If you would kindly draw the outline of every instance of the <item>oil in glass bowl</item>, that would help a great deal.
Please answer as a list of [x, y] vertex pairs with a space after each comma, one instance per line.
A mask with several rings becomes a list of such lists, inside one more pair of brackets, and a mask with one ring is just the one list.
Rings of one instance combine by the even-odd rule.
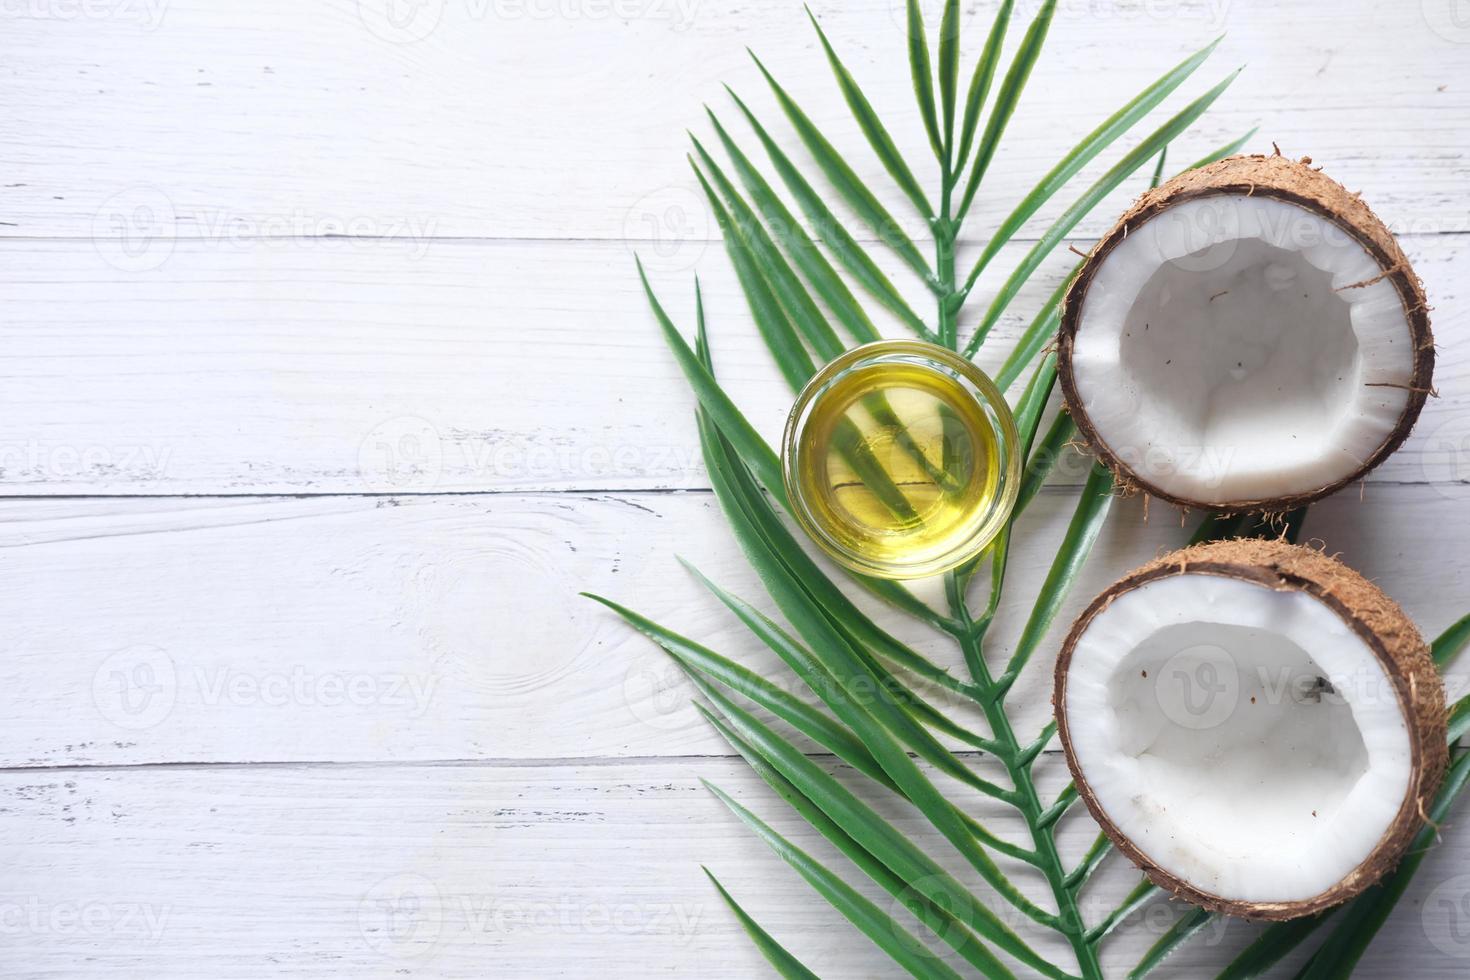
[[856, 571], [885, 578], [915, 578], [938, 574], [978, 556], [1001, 529], [1015, 502], [1019, 481], [1018, 439], [1009, 409], [993, 383], [968, 360], [945, 348], [916, 341], [882, 341], [849, 350], [818, 373], [800, 394], [789, 418], [782, 448], [786, 487], [799, 523], [829, 555]]

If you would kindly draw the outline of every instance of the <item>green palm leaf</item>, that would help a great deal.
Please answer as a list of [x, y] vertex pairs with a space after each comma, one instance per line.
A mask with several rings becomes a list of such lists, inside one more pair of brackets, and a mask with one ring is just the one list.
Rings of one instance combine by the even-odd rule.
[[[729, 208], [727, 236], [734, 236], [744, 250], [754, 260], [755, 268], [766, 281], [802, 335], [821, 358], [829, 360], [842, 352], [844, 346], [811, 295], [802, 284], [795, 272], [748, 204], [698, 140], [693, 139], [695, 148]], [[718, 212], [724, 210], [716, 200], [712, 205]], [[713, 196], [701, 174], [701, 184]]]
[[997, 914], [988, 908], [943, 867], [822, 768], [748, 713], [719, 697], [714, 700], [726, 724], [762, 759], [803, 794], [865, 850], [904, 882], [904, 887], [949, 910], [968, 927], [1001, 950], [1048, 976], [1061, 978], [1066, 975], [1036, 954]]
[[860, 343], [878, 340], [878, 332], [851, 292], [825, 257], [763, 177], [737, 145], [712, 111], [706, 112], [737, 173], [774, 234], [821, 298], [843, 324], [851, 336]]
[[[986, 977], [1074, 975], [1031, 945], [987, 900], [1017, 909], [1029, 928], [1049, 931], [1066, 943], [1084, 980], [1101, 980], [1098, 949], [1122, 921], [1159, 898], [1146, 880], [1090, 927], [1081, 920], [1079, 896], [1114, 848], [1101, 834], [1078, 863], [1062, 865], [1055, 827], [1080, 799], [1075, 784], [1043, 802], [1031, 770], [1057, 734], [1054, 720], [1025, 741], [1017, 736], [1006, 708], [1007, 696], [1044, 644], [1107, 518], [1113, 495], [1110, 475], [1094, 466], [1017, 641], [998, 672], [985, 640], [1001, 603], [1016, 523], [1077, 430], [1064, 410], [1042, 425], [1056, 381], [1056, 357], [1043, 352], [1056, 331], [1070, 274], [1042, 301], [996, 374], [1003, 389], [1031, 374], [1013, 409], [1026, 466], [1015, 512], [986, 555], [944, 578], [940, 608], [895, 582], [848, 575], [853, 582], [955, 646], [969, 676], [942, 667], [925, 644], [902, 642], [848, 595], [792, 533], [780, 461], [716, 380], [709, 354], [703, 302], [696, 283], [697, 340], [691, 348], [638, 268], [655, 319], [699, 404], [696, 421], [711, 486], [736, 540], [781, 617], [780, 621], [688, 568], [711, 593], [805, 685], [800, 694], [609, 599], [594, 597], [673, 658], [703, 700], [697, 708], [778, 798], [839, 852], [842, 867], [822, 864], [719, 789], [710, 789], [823, 898], [902, 969], [918, 977], [955, 977], [950, 962]], [[815, 179], [806, 175], [744, 102], [730, 93], [764, 152], [763, 171], [712, 111], [709, 117], [727, 165], [694, 139], [693, 169], [716, 219], [756, 330], [789, 386], [799, 386], [849, 341], [871, 342], [879, 333], [858, 295], [867, 295], [920, 337], [957, 348], [958, 320], [980, 273], [1044, 206], [1195, 73], [1218, 41], [1172, 67], [1083, 138], [1003, 218], [962, 281], [955, 273], [960, 231], [1039, 58], [1057, 4], [1043, 0], [998, 85], [994, 85], [1015, 4], [1001, 0], [960, 104], [959, 3], [944, 2], [934, 59], [918, 0], [905, 0], [908, 66], [923, 129], [939, 164], [938, 194], [931, 195], [814, 16], [817, 37], [859, 133], [934, 236], [932, 265], [831, 142], [757, 58], [785, 119], [815, 164]], [[1269, 928], [1226, 969], [1226, 978], [1257, 976], [1332, 918], [1337, 924], [1303, 973], [1317, 979], [1349, 971], [1397, 901], [1428, 847], [1428, 827], [1398, 872], [1333, 915]], [[1167, 148], [1225, 91], [1233, 75], [1196, 98], [1128, 151], [1045, 229], [984, 310], [966, 352], [973, 355], [1043, 261], [1102, 200], [1151, 160], [1155, 186], [1164, 175]], [[835, 195], [925, 284], [935, 303], [933, 325], [925, 321], [828, 206]], [[951, 864], [956, 855], [987, 885], [984, 901], [867, 801], [874, 796], [924, 818]], [[743, 910], [711, 874], [711, 881], [757, 948], [783, 977], [814, 975]], [[1300, 534], [1305, 508], [1276, 521], [1206, 515], [1194, 537]], [[958, 789], [1013, 809], [1030, 841], [1004, 840], [968, 813]], [[1191, 908], [1149, 950], [1130, 976], [1146, 975], [1213, 918]], [[1470, 778], [1470, 754], [1460, 754], [1430, 816], [1439, 820]], [[1443, 669], [1470, 640], [1470, 616], [1435, 641], [1433, 655]], [[1043, 879], [1050, 900], [1039, 902], [1001, 870], [1000, 857]], [[852, 779], [840, 780], [770, 724], [852, 768]], [[856, 870], [895, 900], [885, 911], [844, 878]], [[984, 607], [976, 616], [969, 606], [969, 585], [983, 567], [990, 572]], [[1470, 732], [1470, 697], [1450, 713], [1451, 740]], [[1201, 164], [1239, 150], [1243, 137], [1203, 158]], [[1003, 768], [1006, 779], [982, 775], [981, 764]], [[938, 959], [938, 944], [959, 958]]]
[[785, 503], [785, 494], [779, 459], [721, 388], [712, 375], [689, 346], [660, 305], [639, 261], [637, 267], [647, 298], [669, 346], [694, 390], [702, 407], [720, 426], [722, 433], [740, 453], [742, 458], [769, 492]]
[[941, 962], [917, 950], [918, 940], [875, 905], [805, 852], [787, 840], [717, 787], [705, 781], [705, 786], [850, 921], [913, 976], [930, 980], [959, 980], [959, 974]]
[[[1213, 88], [1195, 100], [1151, 134], [1100, 178], [1054, 221], [1003, 285], [985, 314], [966, 350], [969, 354], [978, 350], [991, 328], [1022, 286], [1038, 268], [1042, 261], [1091, 210], [1138, 168], [1161, 152], [1166, 145], [1185, 131], [1229, 87], [1239, 72], [1238, 68]], [[968, 294], [983, 267], [977, 263], [961, 292]]]
[[909, 910], [933, 933], [962, 956], [985, 976], [1011, 976], [1010, 972], [983, 943], [978, 935], [957, 915], [945, 905], [935, 902], [912, 887], [864, 848], [745, 741], [720, 717], [705, 710], [705, 717], [774, 791], [825, 838], [833, 844], [857, 867]]
[[[940, 90], [943, 132], [940, 142], [941, 160], [947, 168], [951, 165], [950, 156], [952, 150], [956, 110], [959, 69], [960, 46], [959, 0], [946, 0], [941, 19], [938, 64], [938, 81]], [[910, 9], [918, 11], [917, 0], [910, 0]], [[910, 31], [912, 37], [913, 18], [911, 14]], [[921, 105], [925, 101], [920, 94]], [[919, 25], [922, 33], [921, 17]]]
[[[957, 211], [957, 219], [962, 220], [967, 213], [998, 146], [1007, 124], [1014, 113], [1022, 92], [1039, 57], [1055, 11], [1056, 0], [1045, 0], [1027, 31], [998, 92], [997, 97], [979, 144], [979, 149]], [[1009, 17], [1009, 6], [1001, 12]], [[956, 164], [963, 165], [963, 157]]]
[[987, 243], [970, 278], [971, 283], [988, 263], [1040, 207], [1060, 190], [1088, 163], [1125, 133], [1176, 89], [1201, 66], [1218, 45], [1221, 39], [1216, 40], [1180, 63], [1112, 115], [1081, 141], [1048, 172], [1003, 221]]
[[957, 172], [967, 161], [982, 109], [988, 95], [1000, 58], [1002, 48], [1014, 5], [1014, 0], [1002, 0], [989, 33], [981, 55], [974, 70], [967, 95], [959, 147], [952, 160], [953, 167]]
[[[921, 216], [927, 219], [934, 217], [935, 213], [924, 192], [891, 137], [854, 78], [839, 58], [814, 15], [807, 7], [807, 14], [826, 54], [843, 96], [868, 142], [890, 175], [909, 198]], [[928, 78], [929, 69], [927, 49], [920, 22], [918, 26], [918, 43], [922, 50], [923, 69], [928, 97], [928, 117], [932, 126], [933, 104], [932, 84]], [[846, 174], [853, 184], [853, 189], [867, 195], [870, 205], [877, 206], [876, 202], [851, 172], [847, 169]], [[919, 10], [912, 0], [909, 5], [911, 50], [914, 42], [914, 18]], [[841, 163], [840, 157], [832, 163]]]
[[1442, 671], [1446, 670], [1470, 642], [1470, 615], [1463, 617], [1438, 637], [1432, 645], [1432, 657], [1437, 667]]
[[1182, 944], [1199, 931], [1211, 920], [1211, 914], [1201, 908], [1193, 908], [1180, 917], [1155, 943], [1148, 951], [1140, 962], [1128, 975], [1129, 980], [1136, 980], [1151, 972]]
[[724, 236], [728, 254], [747, 299], [754, 320], [779, 369], [793, 390], [800, 390], [815, 372], [815, 366], [767, 281], [757, 268], [752, 247], [745, 235], [735, 224], [700, 171], [695, 167], [695, 174], [704, 190]]
[[819, 980], [816, 974], [809, 970], [779, 944], [744, 911], [707, 867], [701, 868], [762, 954], [781, 976], [790, 980]]
[[[873, 231], [931, 287], [935, 286], [933, 274], [920, 253], [898, 223], [821, 133], [804, 112], [757, 58], [755, 62], [775, 94], [783, 110], [812, 156], [836, 190]], [[854, 98], [862, 98], [854, 83], [852, 91], [843, 90], [851, 106]], [[931, 211], [926, 201], [915, 201], [916, 205], [927, 216]], [[839, 63], [833, 62], [841, 83], [844, 75]], [[867, 132], [870, 142], [881, 139], [875, 134]], [[891, 173], [898, 166], [884, 160]], [[862, 119], [860, 109], [854, 105], [853, 110]]]
[[[921, 10], [917, 0], [907, 0], [906, 11], [911, 75], [920, 110], [921, 117], [936, 157], [942, 161], [945, 153], [946, 138], [941, 133], [928, 45]], [[952, 60], [957, 68], [957, 45], [953, 44], [941, 49], [942, 55]], [[945, 115], [947, 120], [951, 118], [953, 103], [953, 87], [951, 83], [947, 96]], [[946, 9], [946, 23], [949, 23], [949, 10]]]
[[[757, 136], [781, 179], [817, 232], [817, 237], [824, 242], [860, 285], [925, 339], [934, 339], [934, 335], [880, 269], [831, 211], [741, 99], [727, 88], [730, 95]], [[908, 247], [922, 266], [923, 260], [909, 242]], [[880, 215], [866, 220], [893, 221]], [[927, 278], [930, 274], [926, 267], [918, 271]]]

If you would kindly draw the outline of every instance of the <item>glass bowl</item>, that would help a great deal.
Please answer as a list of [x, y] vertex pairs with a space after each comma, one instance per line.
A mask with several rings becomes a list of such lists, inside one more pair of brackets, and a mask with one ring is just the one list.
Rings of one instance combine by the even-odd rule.
[[821, 369], [800, 392], [787, 420], [782, 445], [783, 478], [793, 512], [802, 528], [830, 557], [861, 574], [890, 579], [923, 578], [951, 570], [979, 556], [1001, 530], [1015, 505], [1021, 477], [1019, 438], [1009, 406], [994, 382], [971, 362], [950, 349], [915, 340], [883, 340], [849, 350]]

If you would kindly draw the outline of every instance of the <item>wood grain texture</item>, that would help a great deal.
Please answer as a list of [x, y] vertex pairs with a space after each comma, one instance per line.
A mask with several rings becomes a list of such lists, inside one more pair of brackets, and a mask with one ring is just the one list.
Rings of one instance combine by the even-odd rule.
[[[154, 232], [172, 237], [304, 234], [650, 239], [666, 244], [716, 236], [684, 160], [687, 127], [706, 133], [705, 102], [734, 118], [723, 83], [745, 94], [783, 140], [789, 136], [744, 48], [754, 49], [904, 221], [915, 222], [853, 126], [799, 4], [788, 0], [434, 0], [392, 7], [400, 27], [385, 17], [388, 0], [264, 0], [244, 6], [212, 0], [107, 0], [89, 5], [99, 16], [45, 14], [72, 4], [35, 1], [10, 7], [1, 44], [9, 98], [0, 133], [7, 150], [4, 232], [29, 237]], [[1233, 91], [1175, 148], [1182, 164], [1260, 124], [1256, 149], [1312, 154], [1355, 189], [1364, 189], [1397, 231], [1470, 231], [1462, 188], [1470, 176], [1465, 27], [1448, 1], [1343, 3], [1326, 16], [1312, 0], [1273, 4], [1201, 0], [1070, 0], [1060, 5], [1050, 40], [978, 202], [972, 235], [991, 227], [1074, 142], [1158, 75], [1223, 32], [1226, 40], [1196, 81], [1168, 104], [1177, 108], [1238, 65], [1249, 66]], [[933, 178], [904, 60], [902, 0], [826, 1], [812, 6], [896, 137]], [[965, 64], [973, 63], [998, 2], [965, 3]], [[1084, 234], [1101, 234], [1126, 199], [1120, 195], [1086, 224]], [[1121, 150], [1090, 167], [1081, 180], [1101, 174]], [[1064, 194], [1040, 216], [1046, 222], [1072, 199]], [[1016, 5], [1027, 19], [1039, 4]]]
[[[177, 242], [159, 269], [120, 271], [87, 242], [0, 242], [0, 347], [0, 492], [14, 494], [426, 493], [494, 490], [707, 488], [692, 420], [693, 399], [647, 308], [626, 243], [433, 242], [421, 255], [404, 242], [313, 241], [239, 243]], [[1462, 284], [1470, 234], [1406, 238], [1405, 247], [1427, 284], [1440, 351], [1432, 397], [1407, 444], [1370, 478], [1413, 483], [1470, 480], [1470, 347], [1455, 341], [1470, 333], [1470, 296]], [[765, 351], [720, 245], [699, 264], [720, 378], [755, 426], [776, 443], [792, 397]], [[976, 360], [993, 370], [1075, 259], [1062, 248], [1017, 299]], [[670, 314], [691, 334], [694, 290], [688, 274], [653, 274]], [[1009, 274], [1024, 248], [1013, 244], [998, 256], [964, 327], [977, 320], [990, 280]], [[1086, 468], [1067, 467], [1058, 479], [1080, 484]], [[917, 280], [890, 265], [894, 278], [919, 290]], [[889, 336], [905, 328], [878, 317]]]
[[[804, 692], [785, 669], [676, 564], [684, 556], [720, 584], [775, 612], [735, 545], [710, 494], [500, 495], [465, 497], [11, 501], [0, 507], [0, 600], [10, 611], [0, 628], [7, 661], [0, 674], [12, 696], [1, 726], [0, 763], [11, 767], [174, 762], [390, 761], [653, 757], [728, 752], [689, 705], [693, 691], [661, 651], [576, 592], [602, 593]], [[1385, 587], [1431, 636], [1464, 613], [1470, 597], [1445, 579], [1445, 563], [1415, 557], [1463, 551], [1470, 543], [1463, 520], [1470, 487], [1373, 486], [1363, 501], [1342, 494], [1314, 508], [1306, 532]], [[1146, 524], [1140, 500], [1120, 500], [1083, 576], [1012, 699], [1019, 732], [1036, 732], [1050, 715], [1050, 670], [1061, 635], [1087, 602], [1122, 572], [1187, 539], [1177, 511], [1154, 506]], [[1031, 546], [1017, 550], [989, 651], [996, 662], [1009, 654], [1071, 514], [1073, 495], [1061, 491], [1040, 496], [1020, 527]], [[963, 669], [951, 642], [870, 604], [876, 615], [937, 661]], [[74, 596], [64, 615], [40, 596]]]
[[[677, 553], [748, 598], [762, 598], [712, 499], [696, 450], [687, 389], [659, 340], [630, 268], [637, 251], [684, 328], [692, 329], [692, 273], [703, 278], [721, 378], [763, 433], [774, 440], [790, 399], [764, 354], [686, 163], [686, 126], [707, 137], [706, 102], [744, 134], [720, 85], [732, 82], [798, 159], [805, 159], [742, 49], [755, 48], [918, 240], [926, 232], [859, 139], [797, 3], [784, 0], [431, 0], [389, 7], [390, 0], [26, 0], [0, 8], [0, 147], [0, 603], [0, 973], [7, 977], [761, 976], [765, 969], [697, 869], [707, 862], [746, 906], [825, 977], [889, 976], [891, 966], [708, 797], [701, 777], [731, 789], [804, 847], [840, 865], [700, 722], [667, 658], [575, 592], [599, 590], [775, 676], [786, 676], [675, 563]], [[1220, 52], [1155, 115], [1160, 119], [1242, 61], [1241, 80], [1170, 154], [1180, 165], [1260, 124], [1252, 149], [1312, 154], [1401, 234], [1435, 305], [1440, 387], [1409, 443], [1364, 487], [1316, 507], [1306, 530], [1392, 592], [1430, 633], [1470, 608], [1463, 580], [1470, 484], [1470, 305], [1462, 285], [1470, 234], [1470, 30], [1450, 0], [1264, 3], [1217, 0], [1063, 1], [1045, 53], [979, 198], [960, 262], [1080, 135], [1165, 69], [1225, 30]], [[1362, 967], [1360, 977], [1460, 977], [1467, 967], [1465, 837], [1457, 818]], [[923, 149], [902, 56], [902, 0], [825, 1], [813, 8], [905, 150]], [[1058, 627], [1119, 572], [1185, 539], [1175, 511], [1120, 500]], [[1007, 654], [1066, 522], [1072, 495], [1059, 487], [1038, 496], [1014, 555], [992, 656]], [[985, 274], [962, 330], [1048, 222], [1123, 151], [1120, 145], [1047, 205]], [[979, 360], [992, 368], [1072, 260], [1063, 251], [1019, 297]], [[1157, 975], [1193, 980], [1250, 939], [1253, 927], [1236, 925], [1197, 940]], [[1178, 911], [1163, 904], [1125, 925], [1106, 947], [1109, 976], [1122, 975]], [[1023, 733], [1044, 723], [1055, 630], [1013, 695]], [[1083, 248], [1143, 186], [1140, 174], [1074, 232]], [[1085, 905], [1098, 918], [1134, 879], [1113, 861]], [[962, 4], [971, 58], [996, 0]], [[882, 621], [942, 661], [946, 648], [877, 608]], [[884, 801], [904, 832], [944, 854], [920, 819]], [[1075, 857], [1093, 832], [1086, 818], [1068, 819], [1064, 845]], [[1020, 829], [979, 799], [972, 808], [1005, 837]], [[918, 303], [922, 287], [875, 248], [886, 270]], [[1052, 754], [1038, 764], [1049, 793], [1066, 777]], [[1055, 483], [1080, 483], [1086, 464], [1069, 456]]]
[[[0, 957], [7, 977], [212, 977], [306, 976], [362, 979], [395, 977], [765, 976], [768, 972], [698, 868], [705, 863], [746, 907], [825, 978], [891, 976], [891, 966], [700, 786], [703, 778], [725, 788], [804, 849], [848, 876], [883, 909], [895, 907], [735, 760], [699, 759], [603, 766], [196, 767], [0, 774], [0, 802], [8, 832], [0, 847], [7, 871], [0, 902]], [[1361, 967], [1361, 977], [1462, 978], [1465, 946], [1453, 900], [1463, 899], [1470, 835], [1460, 823], [1447, 828], [1438, 849]], [[1221, 921], [1200, 934], [1157, 974], [1162, 980], [1198, 980], [1246, 944], [1260, 927]], [[1126, 921], [1104, 947], [1109, 975], [1122, 975], [1180, 912], [1178, 904], [1162, 903]], [[1136, 872], [1112, 858], [1085, 894], [1083, 916], [1099, 920], [1136, 879]], [[973, 880], [913, 811], [883, 801], [885, 816], [969, 884]], [[975, 815], [1005, 837], [1020, 830], [992, 805], [976, 803]], [[1074, 859], [1091, 835], [1085, 820], [1063, 828], [1064, 851]], [[1018, 921], [1015, 927], [1047, 952], [1046, 940]]]

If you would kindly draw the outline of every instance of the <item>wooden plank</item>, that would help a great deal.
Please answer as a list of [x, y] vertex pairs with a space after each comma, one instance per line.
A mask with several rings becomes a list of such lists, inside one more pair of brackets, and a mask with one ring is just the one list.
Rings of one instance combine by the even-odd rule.
[[[759, 976], [766, 970], [698, 868], [707, 864], [755, 917], [825, 977], [893, 976], [893, 967], [712, 798], [698, 782], [706, 778], [731, 792], [801, 846], [843, 873], [886, 910], [895, 907], [785, 807], [737, 760], [698, 759], [646, 764], [473, 767], [227, 767], [0, 774], [0, 804], [8, 830], [0, 846], [7, 871], [0, 895], [0, 954], [8, 977], [245, 977], [287, 975], [360, 979], [396, 976]], [[1459, 820], [1446, 827], [1442, 841], [1364, 962], [1362, 976], [1462, 977], [1464, 940], [1453, 917], [1464, 894], [1470, 835]], [[1211, 975], [1260, 928], [1223, 922], [1209, 927], [1155, 975], [1179, 980]], [[1166, 903], [1126, 920], [1104, 949], [1109, 976], [1121, 976], [1179, 912]], [[1084, 917], [1095, 923], [1136, 877], [1114, 857], [1085, 895]], [[919, 818], [890, 803], [879, 806], [901, 829], [986, 894]], [[1021, 829], [993, 803], [975, 805], [976, 816], [1007, 837]], [[1073, 858], [1091, 832], [1081, 819], [1064, 825], [1064, 847]], [[1062, 951], [1022, 919], [1014, 925], [1044, 952], [1062, 958]], [[1031, 874], [1018, 870], [1016, 880], [1034, 892]]]
[[[794, 687], [793, 677], [678, 566], [675, 555], [687, 557], [718, 582], [772, 610], [708, 494], [554, 495], [388, 498], [10, 501], [0, 506], [0, 601], [9, 612], [0, 627], [6, 706], [0, 764], [14, 766], [179, 762], [480, 760], [685, 755], [726, 751], [689, 705], [692, 690], [659, 650], [577, 592], [600, 592]], [[1462, 518], [1470, 487], [1374, 486], [1363, 501], [1348, 493], [1317, 506], [1307, 530], [1398, 597], [1426, 631], [1437, 631], [1468, 610], [1470, 600], [1450, 583], [1470, 539]], [[1120, 500], [1080, 583], [1011, 700], [1019, 732], [1038, 731], [1050, 712], [1049, 665], [1062, 630], [1089, 599], [1125, 570], [1188, 538], [1176, 512], [1155, 505], [1146, 524], [1139, 500]], [[1073, 494], [1047, 492], [1023, 521], [990, 651], [997, 662], [1009, 654], [1071, 513]], [[937, 661], [963, 669], [953, 644], [893, 611], [874, 614]]]
[[[435, 242], [421, 255], [407, 242], [177, 242], [164, 265], [151, 271], [118, 270], [86, 242], [0, 242], [1, 347], [0, 492], [15, 494], [120, 494], [430, 492], [485, 490], [706, 488], [691, 417], [692, 396], [651, 320], [626, 244]], [[1470, 298], [1455, 288], [1470, 236], [1435, 235], [1405, 241], [1429, 291], [1440, 348], [1437, 386], [1412, 439], [1373, 476], [1398, 483], [1470, 479], [1470, 347], [1456, 341], [1470, 330]], [[720, 377], [753, 422], [774, 444], [792, 398], [771, 364], [719, 247], [700, 263]], [[1073, 261], [1064, 249], [1017, 299], [979, 360], [993, 369]], [[657, 273], [656, 287], [683, 329], [693, 331], [691, 276]], [[1021, 259], [1014, 245], [996, 259], [997, 277]], [[1068, 464], [1061, 478], [1080, 483], [1086, 468]], [[904, 329], [879, 317], [892, 336]]]
[[[352, 235], [652, 239], [670, 248], [713, 231], [684, 160], [687, 127], [706, 133], [704, 102], [735, 118], [721, 85], [732, 82], [788, 143], [794, 142], [744, 50], [754, 48], [907, 225], [922, 233], [918, 216], [899, 201], [846, 111], [799, 5], [771, 0], [735, 6], [690, 0], [439, 0], [398, 7], [384, 1], [233, 4], [219, 0], [115, 0], [16, 4], [0, 42], [9, 98], [0, 133], [7, 150], [3, 232], [17, 236], [234, 238], [243, 235]], [[975, 209], [977, 241], [1080, 137], [1166, 69], [1223, 32], [1225, 40], [1210, 64], [1158, 116], [1184, 103], [1237, 65], [1248, 65], [1237, 85], [1176, 149], [1182, 164], [1260, 124], [1253, 150], [1312, 154], [1404, 231], [1470, 230], [1461, 192], [1470, 171], [1470, 95], [1463, 85], [1466, 31], [1446, 4], [1345, 3], [1324, 18], [1312, 0], [1246, 5], [1207, 0], [1062, 4], [1041, 62]], [[936, 172], [912, 101], [899, 0], [814, 5], [837, 46], [925, 180]], [[997, 2], [965, 4], [966, 71], [977, 55]], [[1121, 196], [1083, 228], [1096, 236], [1121, 208]], [[1020, 5], [1009, 47], [1017, 45], [1035, 3]], [[1115, 150], [1078, 178], [1087, 182], [1122, 154]], [[1073, 197], [1068, 193], [1044, 210], [1047, 222]]]

